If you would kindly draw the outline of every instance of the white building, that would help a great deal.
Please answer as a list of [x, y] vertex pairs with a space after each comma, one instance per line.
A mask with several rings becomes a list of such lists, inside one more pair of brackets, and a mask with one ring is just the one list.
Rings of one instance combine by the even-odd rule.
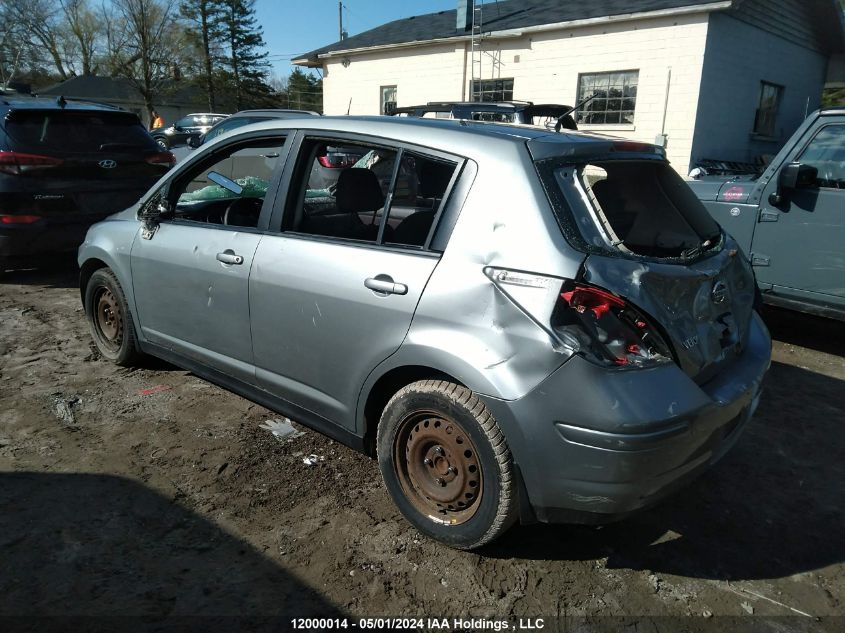
[[325, 114], [382, 114], [386, 100], [404, 107], [434, 101], [509, 100], [572, 104], [595, 94], [597, 98], [577, 114], [580, 128], [639, 140], [665, 142], [668, 157], [682, 174], [698, 159], [718, 159], [750, 162], [775, 153], [807, 114], [819, 106], [829, 56], [844, 49], [842, 18], [837, 0], [729, 0], [710, 2], [699, 0], [502, 0], [472, 7], [472, 0], [456, 0], [457, 9], [395, 21], [305, 54], [294, 60], [297, 65], [323, 69]]

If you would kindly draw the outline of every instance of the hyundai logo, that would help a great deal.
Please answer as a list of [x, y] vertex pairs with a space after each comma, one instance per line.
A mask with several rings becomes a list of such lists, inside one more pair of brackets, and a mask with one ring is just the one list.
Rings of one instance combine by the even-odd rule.
[[711, 298], [714, 304], [721, 304], [725, 302], [728, 298], [728, 288], [726, 284], [721, 281], [717, 281], [713, 286], [711, 293]]
[[117, 161], [110, 159], [106, 159], [98, 162], [99, 166], [104, 169], [114, 169], [117, 165]]

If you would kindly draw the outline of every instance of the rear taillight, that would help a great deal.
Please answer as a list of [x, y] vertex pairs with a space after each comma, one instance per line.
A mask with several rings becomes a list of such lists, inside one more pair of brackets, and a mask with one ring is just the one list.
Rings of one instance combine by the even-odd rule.
[[317, 159], [322, 167], [337, 169], [351, 167], [356, 161], [348, 156], [341, 154], [328, 154], [330, 155], [318, 156]]
[[146, 158], [147, 163], [155, 165], [166, 165], [170, 168], [176, 164], [177, 160], [174, 154], [168, 151], [157, 153]]
[[580, 351], [591, 360], [610, 365], [643, 367], [672, 361], [672, 354], [668, 345], [655, 326], [645, 315], [621, 298], [597, 287], [567, 282], [560, 293], [560, 301], [553, 317], [553, 330], [569, 339], [574, 338], [579, 342]]
[[31, 215], [0, 215], [0, 224], [4, 225], [27, 224], [32, 224], [40, 220], [41, 216]]
[[9, 151], [0, 151], [0, 173], [4, 173], [12, 175], [19, 175], [33, 171], [54, 167], [62, 164], [63, 160], [52, 157]]

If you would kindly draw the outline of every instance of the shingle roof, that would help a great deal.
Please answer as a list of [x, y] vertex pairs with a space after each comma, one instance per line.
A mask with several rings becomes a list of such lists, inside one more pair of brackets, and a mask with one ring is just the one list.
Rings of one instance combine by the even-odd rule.
[[[40, 96], [57, 96], [61, 95], [67, 98], [88, 99], [97, 101], [130, 103], [143, 102], [143, 98], [130, 81], [124, 78], [118, 78], [94, 76], [76, 76], [44, 89], [37, 91]], [[198, 101], [199, 94], [197, 88], [190, 84], [170, 81], [157, 100], [157, 105], [190, 105]]]
[[[713, 3], [711, 0], [503, 0], [483, 5], [483, 32], [497, 31], [595, 18], [682, 8]], [[393, 21], [359, 34], [298, 56], [294, 63], [316, 62], [318, 55], [337, 50], [346, 50], [430, 40], [469, 35], [465, 31], [456, 29], [457, 10], [448, 10]]]

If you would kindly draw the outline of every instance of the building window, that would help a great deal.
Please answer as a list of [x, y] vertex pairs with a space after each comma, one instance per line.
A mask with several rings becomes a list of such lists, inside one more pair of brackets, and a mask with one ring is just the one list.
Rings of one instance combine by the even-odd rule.
[[761, 82], [761, 87], [759, 103], [755, 118], [754, 133], [762, 136], [775, 137], [775, 127], [776, 119], [783, 91], [783, 87], [778, 85], [766, 82]]
[[639, 70], [634, 70], [627, 71], [580, 74], [578, 80], [577, 104], [593, 96], [595, 98], [577, 111], [577, 123], [582, 124], [594, 124], [598, 125], [615, 124], [633, 124], [637, 93]]
[[380, 86], [380, 114], [384, 115], [386, 114], [390, 114], [397, 104], [397, 85]]
[[471, 81], [471, 100], [477, 102], [513, 101], [514, 78], [507, 79], [496, 79], [475, 81]]

